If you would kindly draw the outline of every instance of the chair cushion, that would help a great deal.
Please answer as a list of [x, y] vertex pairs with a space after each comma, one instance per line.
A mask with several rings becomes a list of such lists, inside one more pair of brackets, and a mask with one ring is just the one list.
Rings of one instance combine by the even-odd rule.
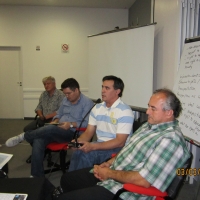
[[54, 142], [49, 144], [46, 146], [46, 148], [51, 150], [54, 151], [64, 150], [68, 149], [68, 143], [67, 142], [65, 143], [58, 143]]
[[162, 192], [156, 188], [151, 186], [148, 188], [144, 188], [144, 187], [132, 184], [125, 184], [123, 185], [124, 189], [125, 189], [132, 192], [145, 195], [150, 196], [158, 196], [163, 197], [167, 196], [167, 192]]

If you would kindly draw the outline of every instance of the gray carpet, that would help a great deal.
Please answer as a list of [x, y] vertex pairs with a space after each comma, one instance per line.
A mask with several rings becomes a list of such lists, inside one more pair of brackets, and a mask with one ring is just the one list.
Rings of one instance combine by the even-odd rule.
[[[20, 134], [22, 131], [24, 126], [30, 122], [30, 120], [19, 120], [9, 119], [11, 120], [5, 119], [0, 119], [0, 144], [3, 144], [0, 148], [0, 152], [13, 154], [12, 158], [9, 162], [9, 175], [8, 173], [9, 178], [25, 177], [29, 177], [30, 175], [30, 164], [25, 163], [27, 158], [28, 158], [31, 153], [31, 146], [26, 142], [25, 141], [16, 146], [11, 148], [7, 148], [4, 144], [6, 140], [10, 137]], [[200, 200], [200, 191], [198, 191], [199, 185], [196, 181], [192, 184], [188, 184], [187, 180], [181, 190], [176, 200]], [[54, 172], [45, 176], [56, 186], [58, 186], [62, 173], [63, 172], [59, 171], [58, 172]], [[58, 158], [58, 153], [54, 153], [56, 154], [53, 154], [53, 160], [57, 160]], [[48, 169], [46, 159], [44, 162], [44, 166], [47, 170]], [[71, 153], [69, 152], [68, 158], [66, 159], [69, 159]], [[197, 195], [198, 192], [198, 197]]]

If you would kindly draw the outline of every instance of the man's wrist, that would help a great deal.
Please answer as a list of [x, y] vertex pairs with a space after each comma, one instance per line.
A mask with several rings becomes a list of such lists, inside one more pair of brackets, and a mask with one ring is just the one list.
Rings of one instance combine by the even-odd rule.
[[112, 162], [107, 161], [106, 163], [110, 164], [108, 165], [111, 166], [112, 164]]
[[95, 143], [90, 143], [91, 147], [91, 149], [92, 151], [97, 150], [96, 147]]
[[73, 128], [74, 126], [72, 122], [70, 122], [70, 128]]
[[108, 169], [107, 173], [108, 179], [113, 179], [113, 175], [112, 175], [114, 171], [112, 169], [108, 168], [107, 171]]

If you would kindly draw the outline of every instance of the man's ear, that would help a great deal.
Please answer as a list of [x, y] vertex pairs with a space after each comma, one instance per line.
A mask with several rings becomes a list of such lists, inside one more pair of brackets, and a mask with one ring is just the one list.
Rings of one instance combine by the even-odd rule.
[[166, 111], [167, 117], [168, 118], [172, 118], [174, 114], [174, 111], [172, 110], [168, 110]]
[[118, 97], [121, 91], [120, 89], [117, 89], [116, 92], [118, 95]]

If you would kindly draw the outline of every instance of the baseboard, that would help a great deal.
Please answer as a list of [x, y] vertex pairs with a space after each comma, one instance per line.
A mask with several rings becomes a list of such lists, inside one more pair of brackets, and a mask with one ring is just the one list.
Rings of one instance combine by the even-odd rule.
[[36, 118], [32, 117], [24, 117], [24, 120], [34, 120]]

